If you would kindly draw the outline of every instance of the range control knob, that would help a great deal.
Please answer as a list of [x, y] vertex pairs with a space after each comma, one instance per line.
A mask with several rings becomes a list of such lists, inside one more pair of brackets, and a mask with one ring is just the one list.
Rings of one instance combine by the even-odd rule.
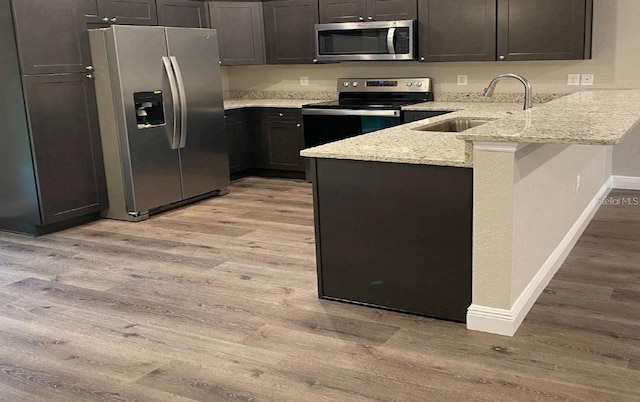
[[359, 85], [357, 81], [354, 81], [354, 83], [353, 81], [351, 85], [354, 87], [357, 87]]
[[413, 83], [409, 81], [407, 83], [406, 81], [406, 85], [409, 87], [413, 86]]
[[414, 85], [418, 87], [422, 87], [423, 83], [418, 81], [418, 83], [417, 81]]
[[349, 87], [350, 85], [350, 83], [348, 82], [344, 82], [343, 85], [345, 87]]

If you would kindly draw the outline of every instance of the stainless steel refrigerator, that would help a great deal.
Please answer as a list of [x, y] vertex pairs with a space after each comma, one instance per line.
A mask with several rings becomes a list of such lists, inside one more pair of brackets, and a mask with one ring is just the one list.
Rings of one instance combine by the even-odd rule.
[[97, 99], [109, 203], [109, 209], [103, 213], [103, 217], [132, 221], [143, 220], [153, 213], [206, 197], [224, 193], [230, 181], [224, 123], [221, 79], [216, 31], [207, 29], [125, 26], [114, 26], [104, 29], [91, 30], [90, 35], [93, 70], [87, 73], [94, 76]]

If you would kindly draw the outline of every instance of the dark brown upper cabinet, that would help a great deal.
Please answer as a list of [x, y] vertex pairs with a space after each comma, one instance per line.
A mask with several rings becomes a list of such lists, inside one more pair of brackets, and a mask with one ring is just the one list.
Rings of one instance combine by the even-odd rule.
[[331, 23], [354, 22], [360, 22], [365, 21], [367, 13], [366, 8], [366, 0], [319, 0], [319, 19], [320, 23]]
[[158, 25], [156, 5], [156, 0], [83, 0], [85, 4], [85, 14], [87, 23], [111, 24], [132, 25]]
[[200, 0], [157, 0], [157, 8], [158, 24], [162, 26], [193, 28], [209, 28], [209, 18], [206, 3]]
[[498, 7], [497, 46], [498, 60], [554, 60], [587, 59], [591, 57], [591, 35], [593, 0], [497, 0]]
[[412, 20], [417, 18], [417, 0], [319, 0], [320, 23], [360, 22], [367, 21], [382, 21], [405, 20]]
[[303, 64], [315, 62], [315, 24], [319, 22], [318, 9], [318, 0], [276, 0], [263, 3], [266, 47], [268, 64]]
[[55, 1], [27, 0], [13, 1], [14, 21], [20, 59], [22, 75], [33, 74], [71, 73], [85, 72], [86, 67], [90, 65], [90, 55], [88, 39], [83, 13], [83, 0], [61, 0]]
[[213, 2], [209, 3], [211, 27], [218, 30], [218, 38], [221, 62], [224, 65], [242, 65], [265, 64], [265, 51], [262, 3], [258, 2], [237, 2], [226, 1], [222, 2]]
[[367, 0], [367, 21], [383, 21], [406, 20], [415, 20], [418, 16], [416, 0]]
[[432, 62], [453, 61], [475, 61], [496, 60], [496, 0], [421, 0], [419, 6], [419, 35], [420, 61]]

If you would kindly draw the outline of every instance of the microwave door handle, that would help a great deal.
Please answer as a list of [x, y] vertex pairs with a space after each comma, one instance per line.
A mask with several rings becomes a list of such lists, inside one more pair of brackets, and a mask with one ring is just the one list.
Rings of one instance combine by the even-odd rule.
[[178, 131], [178, 126], [180, 118], [180, 104], [177, 85], [175, 76], [169, 57], [164, 56], [166, 57], [162, 57], [163, 64], [168, 78], [171, 93], [173, 110], [173, 123], [171, 141], [171, 149], [178, 149], [179, 144]]
[[184, 83], [180, 68], [176, 57], [172, 56], [171, 55], [170, 60], [172, 65], [175, 72], [178, 89], [179, 93], [180, 105], [180, 133], [179, 148], [181, 149], [186, 146], [187, 134], [187, 123], [188, 113], [186, 96]]
[[394, 54], [396, 53], [394, 43], [396, 28], [389, 28], [387, 34], [387, 45], [389, 54]]

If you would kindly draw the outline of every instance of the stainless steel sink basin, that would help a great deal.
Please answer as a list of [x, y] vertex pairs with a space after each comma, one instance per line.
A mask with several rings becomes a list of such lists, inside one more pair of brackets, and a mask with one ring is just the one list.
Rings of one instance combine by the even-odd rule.
[[436, 123], [416, 128], [413, 130], [422, 131], [445, 132], [461, 132], [471, 128], [476, 127], [492, 121], [496, 119], [468, 118], [453, 118]]

